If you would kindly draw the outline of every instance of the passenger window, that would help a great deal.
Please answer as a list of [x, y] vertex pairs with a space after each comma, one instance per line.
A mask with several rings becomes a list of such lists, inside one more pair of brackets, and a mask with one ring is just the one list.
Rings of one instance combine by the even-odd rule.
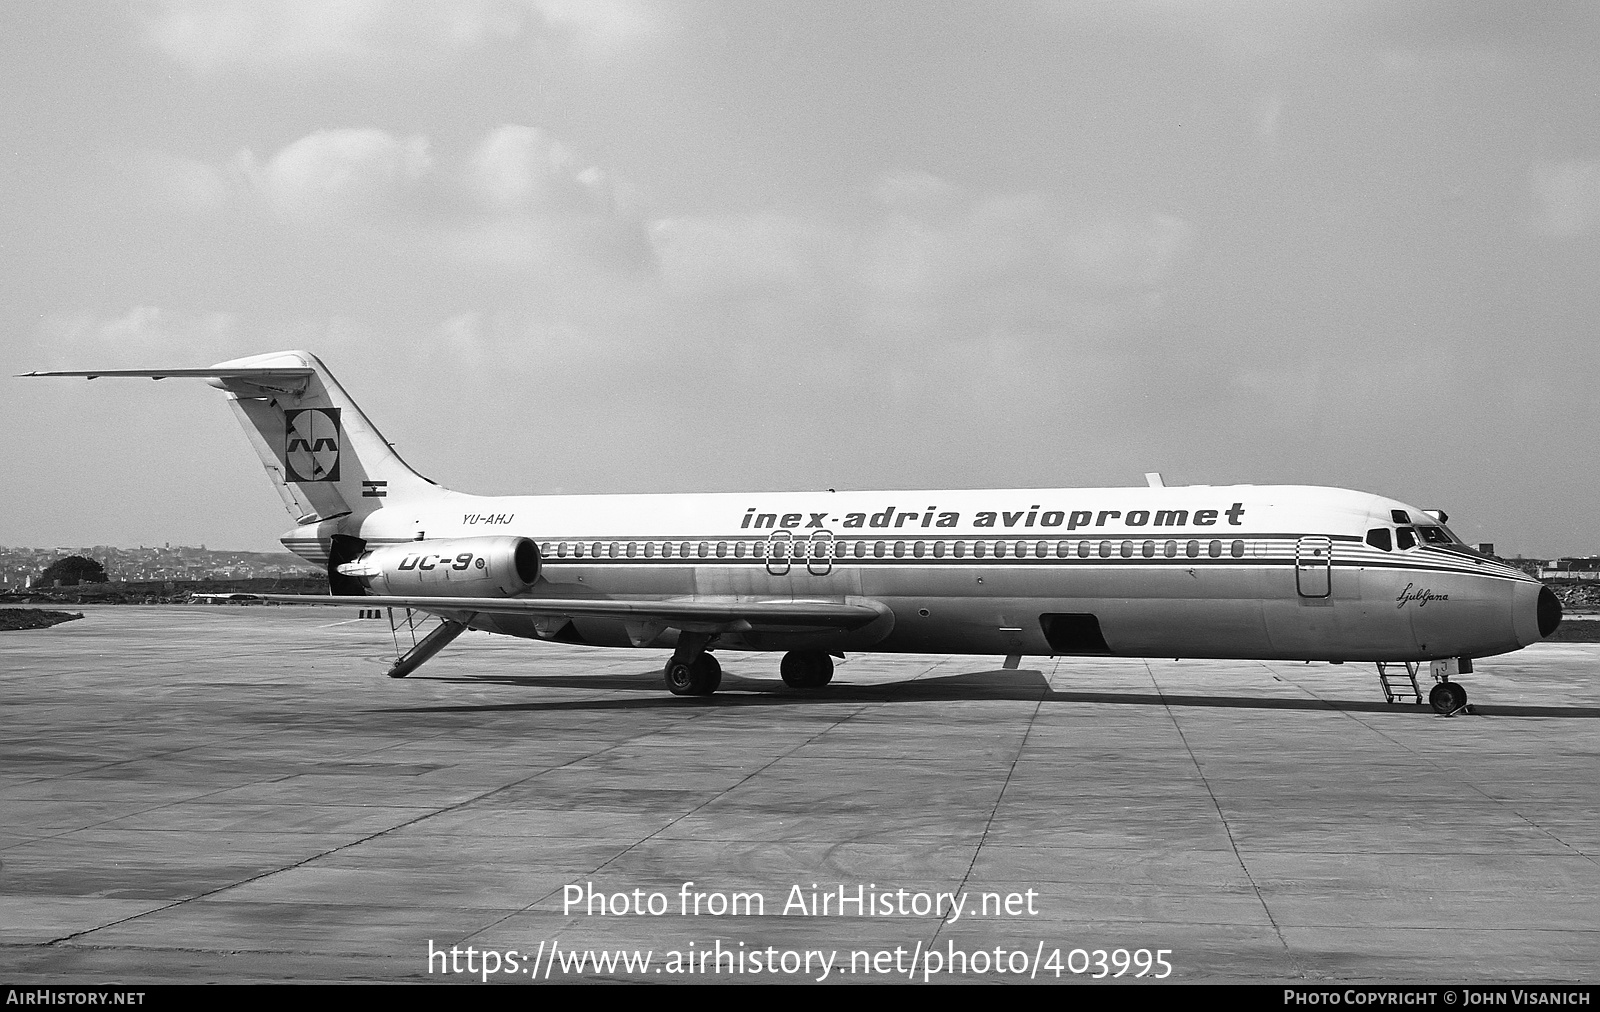
[[1122, 541], [1120, 548], [1120, 553], [1123, 558], [1130, 558], [1133, 556], [1133, 543], [1130, 541]]
[[946, 546], [944, 542], [940, 541], [933, 544], [932, 554], [936, 558], [943, 558], [946, 552]]
[[975, 558], [984, 558], [987, 550], [985, 542], [977, 541], [973, 547], [973, 554]]
[[1056, 555], [1059, 559], [1068, 557], [1070, 551], [1070, 547], [1069, 543], [1065, 541], [1060, 541], [1056, 547]]
[[655, 553], [655, 546], [653, 542], [646, 542], [644, 545], [644, 557], [649, 558], [653, 558]]
[[1393, 548], [1390, 529], [1381, 527], [1369, 529], [1366, 535], [1366, 543], [1370, 546], [1385, 552], [1390, 552]]
[[[742, 542], [736, 542], [734, 546], [734, 558], [743, 558], [746, 550], [746, 543]], [[648, 554], [648, 545], [647, 547], [647, 556]]]
[[1091, 553], [1091, 544], [1087, 541], [1080, 541], [1077, 548], [1077, 555], [1081, 558], [1088, 558]]
[[1102, 541], [1099, 545], [1098, 553], [1101, 558], [1110, 558], [1112, 554], [1112, 546], [1110, 541]]
[[1416, 547], [1416, 537], [1413, 529], [1409, 527], [1400, 527], [1395, 530], [1397, 547], [1402, 550], [1408, 550]]
[[1199, 541], [1192, 540], [1187, 543], [1186, 550], [1187, 557], [1193, 558], [1198, 557], [1200, 550]]
[[692, 554], [691, 545], [689, 542], [684, 542], [680, 544], [680, 555], [685, 558], [689, 558]]
[[594, 542], [591, 546], [591, 553], [593, 557], [600, 558], [603, 554], [603, 545], [599, 542]]
[[1006, 556], [1006, 546], [1004, 542], [996, 542], [994, 546], [993, 553], [995, 558], [1002, 558]]
[[1015, 542], [1015, 555], [1019, 558], [1025, 558], [1028, 554], [1028, 546], [1026, 542]]
[[957, 558], [963, 558], [965, 554], [965, 543], [962, 541], [956, 541], [953, 545], [953, 555]]
[[873, 551], [874, 557], [883, 558], [886, 553], [886, 545], [883, 541], [874, 542]]
[[1209, 543], [1208, 554], [1214, 558], [1220, 557], [1222, 553], [1222, 544], [1219, 540], [1214, 540]]
[[926, 546], [924, 542], [919, 541], [912, 544], [912, 553], [914, 557], [920, 558], [924, 557], [926, 550]]
[[1244, 556], [1245, 552], [1245, 542], [1241, 540], [1234, 540], [1231, 545], [1231, 555], [1236, 558], [1240, 558]]
[[558, 545], [556, 554], [558, 558], [566, 558], [568, 551], [568, 545], [565, 541]]
[[1155, 543], [1152, 541], [1144, 541], [1142, 548], [1142, 555], [1146, 558], [1152, 558], [1155, 554]]
[[1178, 545], [1176, 541], [1169, 540], [1165, 543], [1164, 550], [1165, 557], [1170, 558], [1176, 557], [1178, 549]]
[[698, 546], [698, 553], [699, 557], [704, 558], [708, 557], [710, 553], [709, 544], [708, 542], [700, 542]]
[[632, 558], [636, 556], [637, 548], [637, 543], [629, 542], [626, 547], [626, 556]]

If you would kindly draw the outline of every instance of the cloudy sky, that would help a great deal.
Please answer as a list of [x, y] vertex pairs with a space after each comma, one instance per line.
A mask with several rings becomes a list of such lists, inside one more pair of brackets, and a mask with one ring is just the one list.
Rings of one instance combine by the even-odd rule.
[[[752, 3], [586, 0], [156, 0], [0, 6], [0, 369], [197, 365], [284, 347], [316, 351], [413, 465], [446, 486], [487, 493], [1120, 485], [1160, 469], [1171, 483], [1314, 483], [1366, 489], [1450, 512], [1461, 536], [1529, 556], [1600, 552], [1600, 400], [1600, 9], [1591, 4], [1270, 3], [1264, 2]], [[290, 523], [218, 393], [199, 382], [0, 380], [0, 545], [191, 543], [266, 550]]]

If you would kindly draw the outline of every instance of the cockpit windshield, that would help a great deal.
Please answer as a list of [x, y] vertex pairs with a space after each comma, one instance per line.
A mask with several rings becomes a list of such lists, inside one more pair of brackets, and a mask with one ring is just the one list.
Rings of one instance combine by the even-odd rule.
[[1417, 531], [1424, 543], [1430, 545], [1450, 545], [1459, 543], [1443, 526], [1418, 526]]

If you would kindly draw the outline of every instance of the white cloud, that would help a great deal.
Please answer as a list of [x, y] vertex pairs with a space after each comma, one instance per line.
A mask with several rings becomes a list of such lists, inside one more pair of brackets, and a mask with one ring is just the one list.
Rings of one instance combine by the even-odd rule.
[[720, 217], [688, 217], [658, 221], [650, 229], [650, 240], [665, 281], [674, 292], [687, 297], [720, 297], [762, 294], [805, 298], [823, 294], [827, 274], [837, 265], [842, 251], [849, 246], [844, 236], [799, 217], [768, 212]]
[[666, 32], [667, 20], [658, 4], [617, 0], [250, 0], [147, 0], [142, 8], [144, 41], [193, 73], [210, 74], [240, 69], [255, 72], [323, 68], [341, 72], [365, 72], [381, 66], [403, 66], [457, 58], [495, 42], [522, 39], [565, 48], [587, 57], [609, 59], [627, 55]]
[[1529, 172], [1529, 183], [1539, 209], [1532, 228], [1546, 235], [1568, 237], [1586, 233], [1600, 223], [1600, 160], [1571, 159], [1562, 161], [1536, 161]]
[[89, 362], [108, 365], [188, 365], [225, 358], [240, 337], [239, 319], [233, 314], [217, 312], [178, 315], [156, 306], [134, 306], [116, 316], [88, 312], [51, 314], [42, 319], [35, 333], [39, 361], [51, 360], [66, 363]]
[[861, 336], [890, 340], [995, 340], [1006, 334], [1073, 336], [1097, 335], [1159, 318], [1163, 307], [1162, 292], [1190, 242], [1190, 227], [1178, 217], [1156, 212], [1072, 213], [1055, 197], [1042, 193], [974, 195], [926, 173], [898, 173], [880, 178], [872, 189], [880, 210], [848, 225], [775, 212], [702, 218], [684, 217], [655, 223], [650, 236], [665, 282], [676, 295], [699, 300], [762, 299], [851, 319], [850, 327]]
[[276, 211], [319, 216], [378, 211], [402, 205], [435, 170], [425, 137], [399, 138], [378, 129], [319, 130], [288, 145], [262, 166], [257, 167], [247, 151], [234, 161]]
[[504, 212], [610, 210], [612, 204], [608, 176], [598, 167], [583, 165], [570, 150], [541, 129], [508, 124], [492, 131], [468, 158], [463, 170], [464, 182], [487, 208]]

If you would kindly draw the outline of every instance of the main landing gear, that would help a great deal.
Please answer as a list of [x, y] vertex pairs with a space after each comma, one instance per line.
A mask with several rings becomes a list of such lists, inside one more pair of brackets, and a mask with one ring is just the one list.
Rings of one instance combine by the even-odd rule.
[[803, 689], [813, 689], [825, 687], [833, 678], [834, 666], [832, 659], [826, 652], [814, 650], [798, 650], [786, 653], [780, 665], [780, 671], [783, 681], [792, 688]]
[[[711, 637], [705, 634], [680, 634], [677, 649], [665, 665], [663, 674], [666, 687], [672, 694], [688, 696], [710, 695], [719, 687], [721, 679], [721, 665], [705, 648]], [[781, 660], [780, 671], [784, 683], [794, 689], [819, 689], [830, 683], [834, 672], [834, 662], [827, 652], [812, 650], [789, 651]]]
[[720, 663], [710, 654], [704, 651], [710, 636], [698, 633], [682, 633], [679, 637], [677, 648], [664, 667], [664, 681], [669, 691], [676, 695], [710, 695], [719, 687], [721, 679]]

